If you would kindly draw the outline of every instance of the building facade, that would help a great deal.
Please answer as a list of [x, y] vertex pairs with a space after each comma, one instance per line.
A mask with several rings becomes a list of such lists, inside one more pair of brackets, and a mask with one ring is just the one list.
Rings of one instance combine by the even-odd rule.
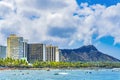
[[0, 58], [6, 58], [6, 46], [1, 46], [0, 44]]
[[48, 45], [50, 46], [46, 46], [46, 61], [52, 61], [59, 62], [59, 50], [57, 46], [56, 46]]
[[28, 61], [28, 62], [43, 61], [52, 61], [59, 62], [60, 60], [60, 55], [59, 50], [57, 46], [51, 46], [53, 45], [46, 46], [45, 44], [35, 43], [27, 44], [27, 40], [26, 40], [22, 37], [20, 37], [14, 34], [11, 34], [7, 39], [7, 56], [5, 56], [10, 58], [17, 59], [24, 59]]
[[26, 59], [27, 61], [27, 41], [23, 39], [23, 37], [16, 36], [15, 34], [11, 34], [7, 39], [7, 57], [15, 59]]
[[37, 60], [38, 61], [46, 61], [45, 56], [45, 45], [43, 44], [37, 43], [35, 44], [28, 44], [28, 60], [29, 62], [33, 62]]
[[27, 61], [28, 51], [28, 49], [27, 51], [28, 47], [28, 42], [27, 44], [28, 40], [24, 39], [23, 42], [23, 59], [26, 59]]
[[58, 47], [50, 45], [51, 46], [47, 46], [43, 44], [38, 43], [36, 44], [31, 43], [33, 44], [28, 44], [28, 62], [32, 62], [30, 63], [37, 61], [52, 61], [59, 62], [59, 58], [60, 54], [59, 56], [59, 51]]

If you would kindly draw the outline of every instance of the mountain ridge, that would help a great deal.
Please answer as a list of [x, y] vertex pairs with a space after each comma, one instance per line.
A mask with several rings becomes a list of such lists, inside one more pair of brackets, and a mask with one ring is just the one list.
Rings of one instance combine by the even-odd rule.
[[120, 62], [120, 60], [111, 56], [107, 54], [105, 54], [101, 52], [93, 45], [86, 45], [88, 46], [83, 46], [79, 48], [75, 49], [60, 49], [60, 50], [62, 54], [62, 60], [65, 61], [75, 62], [76, 61], [86, 61], [87, 62], [92, 61], [96, 62], [97, 61], [103, 61], [116, 62]]

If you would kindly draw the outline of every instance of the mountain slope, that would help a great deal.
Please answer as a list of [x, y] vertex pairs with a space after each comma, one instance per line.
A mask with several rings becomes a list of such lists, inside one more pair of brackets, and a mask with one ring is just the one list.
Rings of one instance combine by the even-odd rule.
[[87, 45], [89, 46], [83, 46], [77, 49], [62, 49], [60, 50], [62, 54], [63, 57], [62, 58], [63, 61], [73, 61], [71, 62], [78, 61], [109, 61], [116, 62], [120, 61], [120, 60], [117, 59], [113, 57], [103, 53], [99, 51], [92, 45]]

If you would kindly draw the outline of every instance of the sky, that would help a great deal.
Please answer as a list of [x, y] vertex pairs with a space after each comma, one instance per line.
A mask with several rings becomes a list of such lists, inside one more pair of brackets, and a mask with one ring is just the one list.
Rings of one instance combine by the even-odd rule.
[[115, 57], [119, 59], [120, 59], [120, 13], [120, 0], [0, 0], [0, 45], [7, 45], [6, 41], [7, 37], [11, 34], [16, 34], [25, 38], [26, 39], [28, 39], [28, 43], [42, 43], [55, 45], [62, 49], [65, 48], [76, 48], [80, 47], [84, 45], [93, 45], [97, 47], [100, 51], [104, 53]]

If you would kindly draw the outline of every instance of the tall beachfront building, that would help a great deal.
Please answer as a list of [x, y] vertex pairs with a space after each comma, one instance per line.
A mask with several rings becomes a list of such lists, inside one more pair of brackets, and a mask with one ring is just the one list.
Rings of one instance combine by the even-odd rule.
[[59, 51], [58, 47], [50, 45], [51, 46], [46, 46], [45, 44], [35, 43], [30, 43], [32, 44], [28, 44], [28, 62], [42, 61], [52, 61], [59, 62], [59, 58], [60, 54], [59, 56]]
[[46, 61], [45, 56], [45, 44], [35, 43], [30, 43], [32, 44], [28, 44], [28, 60], [29, 62], [40, 61]]
[[48, 45], [50, 46], [46, 46], [46, 61], [52, 61], [59, 62], [59, 56], [60, 56], [58, 47], [56, 46]]
[[7, 39], [7, 57], [15, 59], [26, 59], [27, 61], [27, 40], [24, 40], [23, 37], [20, 37], [14, 34], [11, 34]]
[[6, 58], [6, 46], [4, 46], [0, 45], [0, 58]]

